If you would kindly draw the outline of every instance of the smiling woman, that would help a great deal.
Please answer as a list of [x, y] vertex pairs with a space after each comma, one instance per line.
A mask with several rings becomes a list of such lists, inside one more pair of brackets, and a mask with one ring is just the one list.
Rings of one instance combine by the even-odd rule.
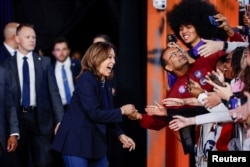
[[[98, 78], [102, 81], [113, 77], [113, 70], [112, 70], [115, 64], [115, 47], [111, 44], [108, 44], [104, 45], [106, 48], [105, 50], [97, 50], [95, 54], [90, 52], [93, 50], [88, 50], [82, 60], [82, 72], [89, 70], [93, 72], [96, 76]], [[100, 45], [104, 42], [97, 42], [96, 45]], [[88, 62], [92, 62], [94, 64], [92, 64]], [[109, 49], [106, 47], [110, 47], [110, 49]]]
[[63, 119], [54, 140], [53, 147], [55, 150], [62, 153], [65, 164], [66, 167], [78, 167], [79, 163], [84, 165], [81, 167], [98, 167], [96, 166], [108, 167], [108, 158], [106, 154], [108, 146], [107, 139], [110, 131], [122, 144], [122, 147], [131, 151], [135, 149], [135, 144], [133, 140], [124, 134], [117, 123], [122, 121], [123, 115], [128, 115], [136, 110], [133, 104], [126, 104], [119, 108], [113, 108], [111, 86], [109, 79], [112, 78], [112, 69], [115, 63], [115, 48], [112, 44], [103, 42], [98, 42], [91, 45], [87, 50], [81, 62], [82, 68], [75, 89], [75, 91], [70, 102], [68, 111], [64, 115]]
[[102, 80], [109, 79], [113, 77], [113, 70], [112, 70], [115, 63], [115, 46], [110, 43], [101, 44], [104, 42], [98, 42], [94, 44], [98, 46], [104, 45], [102, 46], [106, 49], [99, 49], [99, 50], [94, 47], [90, 47], [85, 54], [81, 62], [82, 66], [82, 70], [80, 74], [80, 76], [83, 72], [88, 70], [92, 72], [98, 79]]

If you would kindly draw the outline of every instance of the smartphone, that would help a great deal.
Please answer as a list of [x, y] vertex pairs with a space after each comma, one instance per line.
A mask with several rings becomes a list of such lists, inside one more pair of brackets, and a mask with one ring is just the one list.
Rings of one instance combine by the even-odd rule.
[[216, 19], [212, 16], [208, 16], [210, 23], [211, 24], [216, 26], [220, 26], [221, 24], [221, 22], [216, 21]]
[[216, 75], [212, 74], [208, 76], [210, 77], [209, 78], [215, 83], [220, 86], [224, 87], [224, 85], [219, 79]]
[[177, 38], [174, 34], [171, 34], [167, 35], [167, 43], [168, 43], [172, 42], [177, 43]]

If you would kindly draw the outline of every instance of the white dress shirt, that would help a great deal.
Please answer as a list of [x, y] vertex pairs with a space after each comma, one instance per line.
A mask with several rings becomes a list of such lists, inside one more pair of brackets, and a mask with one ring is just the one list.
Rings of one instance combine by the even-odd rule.
[[[35, 82], [35, 70], [34, 63], [33, 59], [32, 52], [30, 52], [26, 55], [24, 55], [18, 51], [17, 52], [17, 62], [18, 72], [20, 84], [21, 91], [22, 93], [23, 85], [23, 57], [26, 56], [29, 65], [29, 69], [30, 85], [30, 106], [36, 106], [36, 99]], [[20, 105], [22, 101], [22, 97], [20, 103]]]
[[55, 68], [55, 74], [57, 83], [59, 90], [59, 91], [63, 105], [66, 105], [67, 103], [66, 97], [64, 89], [62, 73], [61, 68], [62, 70], [62, 66], [63, 64], [66, 72], [66, 73], [69, 86], [71, 95], [72, 96], [74, 90], [74, 86], [73, 77], [71, 69], [71, 60], [69, 56], [64, 62], [62, 62], [56, 61]]

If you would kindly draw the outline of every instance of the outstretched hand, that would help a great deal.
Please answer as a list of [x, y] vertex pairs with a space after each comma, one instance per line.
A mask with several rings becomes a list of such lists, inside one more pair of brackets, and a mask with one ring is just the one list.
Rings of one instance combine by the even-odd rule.
[[148, 115], [152, 116], [153, 115], [163, 116], [167, 116], [167, 110], [164, 106], [159, 104], [159, 103], [155, 101], [155, 104], [157, 105], [150, 105], [146, 106], [145, 111], [146, 111]]
[[163, 105], [168, 106], [181, 106], [185, 105], [185, 103], [183, 99], [179, 98], [166, 98], [162, 100]]
[[175, 131], [177, 131], [181, 129], [182, 128], [186, 127], [190, 125], [194, 125], [195, 123], [195, 118], [193, 117], [188, 118], [178, 115], [173, 116], [174, 119], [173, 120], [169, 122], [169, 128]]

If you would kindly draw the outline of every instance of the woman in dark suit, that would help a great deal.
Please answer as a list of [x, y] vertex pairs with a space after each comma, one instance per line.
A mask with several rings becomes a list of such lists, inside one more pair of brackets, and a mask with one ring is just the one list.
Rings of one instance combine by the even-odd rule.
[[120, 108], [113, 108], [112, 99], [112, 94], [111, 90], [112, 86], [109, 80], [112, 76], [115, 62], [115, 49], [113, 45], [109, 43], [98, 42], [91, 45], [86, 52], [81, 62], [82, 65], [82, 69], [77, 81], [75, 90], [72, 97], [69, 109], [65, 114], [55, 137], [53, 145], [54, 149], [62, 153], [66, 167], [107, 167], [108, 165], [106, 152], [107, 152], [107, 140], [106, 132], [109, 130], [120, 140], [124, 148], [128, 148], [130, 151], [136, 148], [133, 140], [124, 134], [116, 123], [121, 122], [123, 115], [128, 115], [132, 113], [136, 110], [133, 104], [124, 105]]

